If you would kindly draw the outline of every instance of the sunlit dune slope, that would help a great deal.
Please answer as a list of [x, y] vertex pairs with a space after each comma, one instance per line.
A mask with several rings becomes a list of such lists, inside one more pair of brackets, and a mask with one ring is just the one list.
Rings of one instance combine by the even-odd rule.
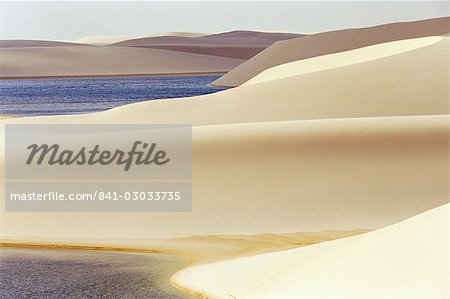
[[290, 62], [323, 55], [340, 52], [382, 43], [399, 40], [430, 36], [435, 36], [444, 35], [450, 33], [450, 17], [410, 22], [387, 24], [373, 27], [341, 30], [321, 33], [290, 40], [278, 42], [260, 53], [259, 54], [217, 80], [212, 84], [226, 86], [239, 86], [266, 69], [271, 67]]
[[449, 225], [450, 203], [399, 223], [370, 233], [296, 249], [197, 266], [177, 273], [173, 279], [176, 283], [209, 297], [226, 298], [364, 298], [370, 297], [377, 298], [447, 298], [449, 294], [448, 280], [449, 276]]

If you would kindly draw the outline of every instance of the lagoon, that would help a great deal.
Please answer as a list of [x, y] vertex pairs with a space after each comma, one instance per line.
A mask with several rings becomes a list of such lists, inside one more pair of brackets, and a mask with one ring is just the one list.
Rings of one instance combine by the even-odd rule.
[[221, 76], [219, 75], [179, 75], [176, 76], [115, 77], [83, 78], [63, 78], [29, 79], [0, 80], [0, 114], [25, 116], [46, 115], [75, 114], [102, 111], [123, 105], [148, 100], [195, 96], [217, 92], [226, 89], [221, 87], [214, 87], [209, 84]]

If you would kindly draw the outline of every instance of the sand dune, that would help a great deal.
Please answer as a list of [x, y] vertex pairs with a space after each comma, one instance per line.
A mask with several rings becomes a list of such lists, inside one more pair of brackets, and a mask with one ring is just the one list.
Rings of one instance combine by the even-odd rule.
[[193, 188], [194, 208], [192, 213], [168, 213], [148, 214], [132, 213], [104, 214], [48, 213], [30, 214], [10, 213], [1, 215], [2, 233], [13, 235], [41, 235], [44, 231], [48, 236], [137, 237], [165, 237], [195, 234], [216, 234], [376, 228], [388, 225], [445, 203], [449, 200], [448, 175], [448, 138], [450, 123], [448, 112], [448, 38], [434, 44], [399, 54], [342, 67], [255, 84], [201, 97], [133, 104], [100, 113], [76, 116], [41, 117], [6, 120], [1, 123], [191, 123], [195, 125], [193, 135]]
[[162, 49], [218, 56], [244, 59], [248, 59], [279, 40], [283, 40], [301, 36], [300, 34], [282, 33], [273, 33], [246, 31], [235, 31], [223, 33], [199, 36], [175, 35], [169, 35], [143, 38], [128, 40], [113, 44], [117, 46], [141, 47]]
[[101, 35], [99, 36], [89, 36], [81, 37], [71, 41], [72, 42], [88, 44], [93, 45], [106, 45], [134, 38], [138, 38], [136, 37], [127, 36], [113, 35]]
[[[43, 40], [0, 40], [0, 48], [11, 48], [32, 47], [53, 47], [74, 46], [79, 46], [83, 43], [73, 42], [51, 41]], [[4, 59], [3, 56], [2, 59]]]
[[[267, 233], [330, 230], [372, 229], [388, 225], [445, 203], [449, 200], [448, 163], [450, 116], [410, 116], [400, 117], [338, 119], [209, 126], [194, 127], [193, 135], [193, 213], [2, 213], [0, 218], [3, 235], [27, 236], [27, 235], [106, 238], [172, 237], [199, 234]], [[55, 118], [63, 122], [65, 118]]]
[[220, 298], [366, 298], [447, 298], [449, 294], [448, 286], [450, 261], [449, 256], [449, 225], [450, 203], [389, 227], [361, 235], [290, 250], [198, 266], [178, 272], [173, 279], [176, 283], [209, 297]]
[[[290, 72], [288, 77], [259, 84], [254, 84], [199, 97], [131, 104], [102, 113], [85, 115], [50, 118], [29, 118], [21, 121], [52, 122], [66, 121], [71, 122], [102, 122], [171, 123], [188, 123], [199, 125], [294, 120], [409, 115], [436, 115], [449, 113], [448, 89], [450, 60], [448, 53], [450, 46], [450, 38], [445, 38], [436, 43], [410, 51], [378, 59], [327, 70], [294, 76]], [[420, 44], [420, 40], [405, 41], [404, 46]]]
[[0, 49], [0, 78], [55, 76], [80, 76], [113, 75], [158, 74], [183, 73], [222, 72], [230, 70], [242, 62], [243, 60], [211, 56], [154, 49], [146, 49], [126, 47], [71, 46], [71, 47], [12, 48]]
[[129, 36], [111, 35], [89, 36], [81, 37], [70, 42], [81, 43], [102, 46], [117, 43], [129, 40], [136, 39], [153, 37], [168, 36], [196, 37], [206, 35], [202, 33], [188, 32], [164, 32], [166, 33], [161, 33], [145, 36]]
[[188, 37], [198, 37], [207, 35], [206, 33], [192, 32], [165, 32], [161, 33], [153, 34], [149, 36], [147, 37], [169, 36], [173, 36]]
[[311, 73], [370, 61], [407, 52], [434, 44], [443, 40], [443, 37], [426, 37], [414, 39], [397, 41], [379, 44], [348, 51], [325, 55], [297, 61], [284, 64], [267, 69], [262, 72], [243, 84], [243, 86], [258, 83]]
[[366, 28], [350, 29], [321, 33], [290, 40], [277, 42], [276, 44], [266, 49], [251, 59], [217, 80], [212, 84], [224, 86], [237, 86], [242, 84], [266, 69], [282, 64], [295, 61], [318, 56], [345, 51], [391, 41], [416, 38], [420, 37], [444, 35], [450, 33], [450, 17], [440, 18], [420, 21], [389, 24]]

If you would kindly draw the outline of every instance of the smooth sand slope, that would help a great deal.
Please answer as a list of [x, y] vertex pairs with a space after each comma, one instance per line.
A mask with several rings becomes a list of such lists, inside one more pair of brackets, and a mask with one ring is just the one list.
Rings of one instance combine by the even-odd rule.
[[2, 233], [13, 235], [83, 236], [102, 237], [165, 237], [195, 234], [219, 234], [374, 228], [385, 226], [445, 203], [449, 201], [448, 162], [450, 119], [448, 115], [448, 40], [444, 39], [431, 45], [392, 56], [338, 68], [245, 86], [211, 95], [194, 98], [133, 104], [105, 112], [78, 116], [43, 117], [7, 120], [3, 123], [190, 123], [195, 125], [193, 135], [193, 213], [139, 213], [97, 214], [54, 213], [30, 214], [10, 213], [1, 215]]
[[450, 33], [450, 17], [411, 22], [389, 24], [366, 28], [350, 29], [321, 33], [290, 40], [278, 42], [265, 50], [227, 74], [215, 81], [213, 85], [230, 86], [239, 86], [264, 70], [281, 64], [318, 56], [350, 50], [376, 44], [399, 40], [430, 36], [435, 36], [444, 35]]
[[102, 46], [106, 45], [120, 42], [133, 39], [153, 37], [160, 36], [177, 36], [192, 37], [196, 37], [205, 35], [201, 33], [187, 32], [168, 32], [166, 33], [160, 33], [148, 36], [142, 36], [134, 37], [130, 36], [112, 35], [89, 36], [81, 37], [70, 42], [82, 43]]
[[307, 231], [369, 229], [385, 226], [445, 203], [449, 201], [448, 168], [450, 116], [409, 116], [411, 117], [364, 118], [261, 123], [195, 127], [193, 133], [193, 213], [1, 213], [0, 224], [3, 235], [24, 236], [116, 238], [167, 237], [191, 235]]
[[240, 64], [242, 60], [236, 59], [153, 49], [147, 49], [123, 47], [70, 46], [72, 47], [9, 48], [0, 49], [0, 78], [7, 78], [61, 76], [89, 76], [112, 75], [163, 74], [180, 73], [192, 73], [225, 72]]
[[[436, 115], [449, 113], [448, 88], [450, 58], [448, 54], [450, 47], [450, 38], [439, 38], [433, 39], [408, 40], [412, 46], [424, 45], [417, 49], [386, 57], [337, 68], [299, 75], [290, 72], [288, 77], [259, 84], [253, 84], [209, 95], [166, 101], [156, 101], [132, 104], [96, 114], [46, 118], [31, 118], [19, 121], [53, 122], [65, 121], [82, 123], [87, 122], [99, 122], [174, 123], [188, 123], [196, 125], [315, 119], [362, 117], [412, 115]], [[394, 53], [398, 51], [396, 44], [385, 44], [385, 48]], [[360, 50], [359, 54], [365, 58], [365, 53], [374, 53], [368, 48]], [[411, 49], [406, 40], [402, 46], [402, 50]]]
[[175, 283], [212, 298], [367, 298], [449, 298], [449, 269], [450, 265], [449, 228], [450, 205], [447, 204], [402, 222], [370, 233], [296, 249], [197, 266], [177, 273], [174, 278]]
[[403, 53], [431, 45], [442, 41], [443, 37], [428, 37], [413, 39], [403, 40], [379, 44], [347, 51], [300, 60], [284, 64], [267, 69], [262, 72], [243, 84], [243, 86], [258, 83], [280, 79], [310, 73], [342, 67], [354, 64], [366, 62], [391, 56]]
[[223, 33], [199, 36], [189, 36], [185, 34], [180, 34], [174, 35], [168, 34], [164, 36], [149, 37], [127, 40], [119, 42], [113, 45], [118, 46], [141, 47], [162, 49], [202, 54], [243, 59], [248, 59], [252, 57], [277, 41], [300, 37], [300, 34], [284, 33], [272, 33], [249, 31], [233, 31]]
[[[11, 48], [32, 47], [55, 47], [74, 46], [78, 46], [83, 45], [82, 43], [70, 42], [55, 41], [39, 40], [0, 40], [0, 48]], [[3, 56], [2, 59], [4, 59]]]
[[86, 44], [101, 46], [119, 42], [122, 41], [134, 38], [138, 38], [136, 37], [129, 36], [115, 35], [101, 35], [97, 36], [86, 36], [78, 38], [69, 42], [81, 43]]

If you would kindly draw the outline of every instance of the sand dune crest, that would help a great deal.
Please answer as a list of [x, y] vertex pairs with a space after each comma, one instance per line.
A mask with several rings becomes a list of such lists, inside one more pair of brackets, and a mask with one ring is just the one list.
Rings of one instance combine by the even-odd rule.
[[446, 204], [400, 223], [369, 233], [301, 248], [197, 266], [178, 272], [173, 279], [177, 284], [210, 297], [227, 298], [231, 296], [237, 298], [344, 298], [446, 298], [449, 294], [448, 282], [449, 278], [449, 226], [450, 204]]
[[399, 40], [416, 38], [430, 36], [438, 36], [450, 33], [450, 17], [440, 18], [410, 22], [396, 23], [364, 28], [342, 30], [320, 33], [290, 40], [278, 42], [265, 50], [227, 74], [217, 80], [212, 84], [226, 86], [238, 86], [252, 78], [261, 72], [271, 67], [290, 62], [323, 55], [346, 51], [371, 45]]

